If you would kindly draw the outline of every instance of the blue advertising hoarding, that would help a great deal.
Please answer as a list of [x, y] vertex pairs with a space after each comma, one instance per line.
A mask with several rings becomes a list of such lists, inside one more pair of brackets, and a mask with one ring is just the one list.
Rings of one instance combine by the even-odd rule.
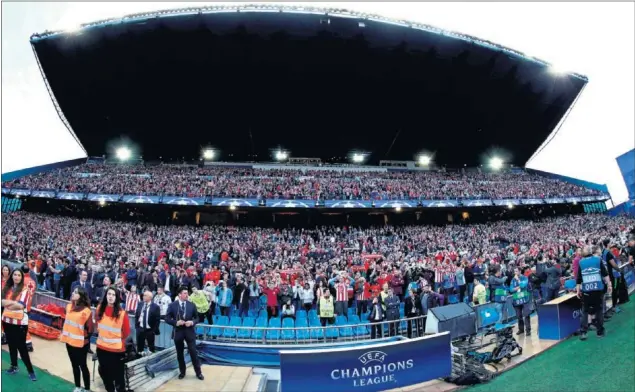
[[2, 194], [10, 194], [11, 192], [11, 188], [2, 188]]
[[121, 197], [120, 195], [112, 194], [88, 194], [87, 199], [87, 200], [91, 201], [100, 202], [115, 202], [119, 201]]
[[372, 201], [368, 200], [326, 200], [323, 205], [328, 208], [371, 208], [373, 203]]
[[351, 347], [320, 350], [280, 351], [281, 391], [286, 392], [304, 391], [329, 392], [349, 391], [359, 389], [365, 391], [380, 391], [398, 388], [421, 383], [450, 375], [452, 366], [451, 357], [450, 336], [449, 332], [437, 334], [419, 338], [355, 348]]
[[55, 191], [51, 191], [35, 190], [36, 191], [32, 191], [31, 195], [32, 197], [41, 198], [55, 198], [56, 194], [56, 192]]
[[527, 205], [536, 205], [543, 204], [543, 200], [541, 199], [522, 199], [521, 202], [522, 204]]
[[516, 199], [496, 199], [498, 200], [493, 200], [493, 204], [497, 206], [507, 206], [511, 205], [512, 206], [516, 206], [521, 204], [520, 200]]
[[374, 204], [376, 208], [418, 208], [418, 200], [375, 200]]
[[266, 206], [272, 208], [314, 208], [317, 203], [313, 200], [307, 200], [277, 199], [272, 200], [266, 200]]
[[466, 207], [477, 207], [488, 206], [492, 206], [493, 204], [492, 200], [488, 199], [482, 199], [478, 200], [462, 200], [461, 204]]
[[162, 204], [178, 205], [189, 206], [201, 206], [205, 204], [205, 197], [188, 197], [168, 196], [164, 196], [162, 200]]
[[152, 196], [132, 195], [126, 195], [122, 197], [122, 202], [126, 203], [135, 204], [157, 204], [160, 202], [161, 198], [160, 196]]
[[13, 189], [11, 193], [12, 195], [23, 196], [28, 196], [31, 194], [31, 190], [25, 189]]
[[65, 192], [58, 192], [57, 197], [58, 199], [67, 200], [82, 200], [84, 199], [84, 195], [83, 193]]
[[447, 207], [457, 207], [460, 203], [456, 200], [421, 200], [420, 202], [423, 208], [424, 207], [430, 208]]
[[259, 206], [259, 200], [257, 199], [228, 198], [213, 198], [210, 203], [214, 206], [224, 206], [231, 207], [229, 206], [244, 207], [255, 207]]
[[540, 339], [559, 340], [565, 339], [580, 329], [581, 302], [575, 294], [567, 294], [546, 303], [538, 306], [538, 335]]
[[566, 203], [566, 200], [563, 198], [546, 198], [544, 200], [546, 204], [561, 204]]

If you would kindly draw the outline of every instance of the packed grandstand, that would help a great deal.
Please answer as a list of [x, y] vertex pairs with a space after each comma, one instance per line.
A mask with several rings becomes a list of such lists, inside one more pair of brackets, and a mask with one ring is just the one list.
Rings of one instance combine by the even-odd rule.
[[248, 167], [201, 167], [194, 165], [157, 165], [86, 164], [23, 177], [3, 183], [4, 188], [108, 194], [182, 196], [191, 197], [210, 197], [327, 200], [361, 199], [365, 200], [418, 199], [434, 200], [453, 199], [470, 199], [541, 198], [599, 195], [601, 192], [557, 179], [552, 179], [522, 171], [498, 173], [481, 172], [399, 171], [382, 172], [351, 168], [344, 170], [313, 170], [309, 167], [300, 170], [291, 166], [281, 166], [277, 169], [263, 169]]

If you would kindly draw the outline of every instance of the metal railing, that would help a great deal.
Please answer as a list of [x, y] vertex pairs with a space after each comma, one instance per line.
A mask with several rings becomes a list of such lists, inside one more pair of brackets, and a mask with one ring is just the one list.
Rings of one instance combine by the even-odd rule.
[[415, 338], [424, 335], [424, 320], [427, 316], [418, 316], [416, 317], [391, 321], [371, 322], [364, 321], [345, 325], [286, 327], [256, 326], [250, 327], [234, 325], [216, 325], [198, 324], [196, 328], [197, 338], [202, 341], [209, 341], [225, 343], [246, 343], [270, 345], [322, 344], [368, 341], [373, 339], [372, 328], [376, 328], [374, 339], [380, 339], [384, 337], [399, 336]]

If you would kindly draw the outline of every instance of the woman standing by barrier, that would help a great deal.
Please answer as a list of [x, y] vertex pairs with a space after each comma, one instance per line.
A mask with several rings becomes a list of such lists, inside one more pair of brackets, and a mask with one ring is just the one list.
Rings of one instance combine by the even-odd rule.
[[[0, 290], [4, 289], [5, 285], [9, 278], [11, 274], [10, 268], [6, 265], [2, 265], [1, 276], [1, 285]], [[3, 345], [7, 344], [6, 339], [5, 332], [4, 334], [4, 329], [2, 326], [2, 330], [1, 343]], [[4, 307], [2, 305], [2, 311], [4, 311]]]
[[36, 381], [36, 377], [30, 359], [26, 344], [26, 337], [28, 329], [28, 314], [26, 310], [30, 304], [31, 298], [29, 290], [24, 281], [24, 274], [20, 269], [16, 268], [2, 290], [2, 306], [4, 309], [2, 315], [2, 324], [5, 331], [11, 359], [11, 366], [6, 374], [13, 375], [19, 372], [17, 358], [19, 353], [32, 381]]
[[99, 373], [107, 392], [121, 392], [125, 391], [125, 373], [124, 363], [126, 347], [124, 343], [126, 339], [130, 334], [130, 324], [127, 312], [122, 309], [119, 300], [121, 297], [119, 290], [112, 286], [105, 289], [105, 294], [97, 310], [96, 317], [98, 333], [97, 344], [97, 355], [99, 362]]
[[74, 381], [77, 390], [81, 388], [80, 377], [80, 372], [83, 377], [84, 387], [85, 390], [90, 390], [90, 375], [87, 363], [87, 356], [90, 345], [89, 341], [89, 337], [92, 333], [93, 329], [92, 312], [90, 306], [90, 301], [86, 292], [82, 287], [78, 286], [71, 295], [71, 303], [67, 305], [66, 312], [65, 321], [60, 339], [61, 342], [66, 343], [66, 347], [73, 370]]

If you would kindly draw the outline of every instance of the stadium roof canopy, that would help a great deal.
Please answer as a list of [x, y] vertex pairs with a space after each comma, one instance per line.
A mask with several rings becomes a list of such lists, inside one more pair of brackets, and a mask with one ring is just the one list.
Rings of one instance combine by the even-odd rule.
[[219, 6], [137, 14], [83, 25], [74, 31], [36, 33], [30, 38], [40, 65], [61, 111], [89, 155], [103, 155], [107, 148], [127, 140], [135, 144], [146, 159], [198, 158], [202, 148], [214, 146], [225, 160], [271, 161], [271, 153], [282, 147], [292, 155], [327, 159], [345, 157], [353, 150], [368, 153], [372, 162], [382, 159], [411, 160], [421, 153], [434, 153], [436, 162], [450, 166], [479, 165], [488, 154], [502, 154], [510, 161], [522, 166], [565, 116], [588, 81], [583, 75], [555, 73], [548, 63], [481, 39], [425, 25], [344, 10], [273, 6]]

